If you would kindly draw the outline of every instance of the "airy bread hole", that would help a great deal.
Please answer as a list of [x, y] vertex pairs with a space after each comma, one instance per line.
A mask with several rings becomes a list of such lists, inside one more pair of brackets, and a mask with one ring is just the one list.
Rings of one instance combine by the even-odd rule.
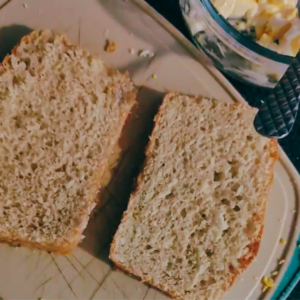
[[38, 217], [38, 224], [41, 228], [44, 224], [43, 217], [39, 216], [41, 217]]
[[46, 143], [45, 145], [49, 147], [52, 147], [53, 145], [52, 140], [51, 140], [47, 142]]
[[151, 245], [147, 245], [146, 248], [146, 250], [151, 250], [152, 248], [152, 246]]
[[206, 281], [205, 280], [201, 280], [200, 283], [200, 284], [202, 287], [206, 286]]
[[231, 176], [233, 178], [234, 178], [238, 177], [239, 167], [237, 165], [233, 165], [230, 170]]
[[13, 83], [14, 85], [18, 85], [20, 81], [17, 76], [14, 76], [13, 79]]
[[30, 67], [32, 68], [28, 68], [30, 69], [28, 70], [30, 74], [32, 77], [36, 76], [35, 68], [34, 67]]
[[239, 210], [240, 212], [240, 207], [236, 205], [234, 208], [234, 211], [238, 212]]
[[214, 175], [214, 181], [217, 182], [223, 180], [225, 178], [225, 174], [222, 172], [217, 173], [219, 172], [215, 172]]
[[182, 208], [181, 214], [182, 218], [185, 218], [187, 214], [186, 211], [185, 207], [183, 210]]
[[34, 230], [36, 230], [38, 228], [35, 224], [32, 224], [28, 225], [28, 228], [30, 228]]
[[62, 165], [62, 166], [56, 169], [55, 171], [58, 172], [65, 172], [66, 170], [66, 165]]
[[13, 118], [15, 119], [15, 125], [17, 128], [21, 128], [22, 126], [21, 120], [17, 117]]
[[33, 172], [38, 168], [38, 165], [34, 163], [31, 163], [31, 168]]
[[[224, 138], [223, 136], [219, 136], [216, 140], [216, 142], [220, 143], [221, 142], [225, 139]], [[223, 150], [223, 148], [220, 148], [220, 150]]]
[[216, 283], [216, 279], [215, 278], [210, 276], [208, 280], [207, 281], [207, 285], [212, 285], [212, 284]]
[[220, 153], [222, 153], [224, 150], [222, 146], [220, 149], [219, 147], [217, 151]]
[[[188, 265], [191, 266], [194, 264], [192, 260], [188, 260]], [[188, 256], [185, 257], [188, 258]]]
[[228, 233], [228, 229], [224, 230], [223, 231], [222, 235], [223, 237], [227, 234], [225, 233]]
[[214, 253], [211, 249], [207, 249], [205, 252], [208, 257], [211, 257]]
[[232, 191], [237, 192], [240, 187], [240, 184], [238, 183], [237, 183], [233, 184], [233, 186], [231, 188]]
[[25, 64], [26, 65], [26, 69], [28, 69], [29, 68], [31, 63], [31, 59], [28, 57], [24, 58], [22, 60]]
[[230, 205], [230, 201], [227, 199], [223, 199], [222, 198], [221, 203], [225, 205]]
[[[218, 101], [214, 100], [212, 101], [211, 102], [211, 108], [213, 109], [217, 107], [218, 103]], [[227, 103], [223, 104], [226, 105], [226, 104]]]
[[171, 192], [171, 193], [165, 196], [166, 201], [167, 200], [172, 198], [173, 194], [173, 192]]

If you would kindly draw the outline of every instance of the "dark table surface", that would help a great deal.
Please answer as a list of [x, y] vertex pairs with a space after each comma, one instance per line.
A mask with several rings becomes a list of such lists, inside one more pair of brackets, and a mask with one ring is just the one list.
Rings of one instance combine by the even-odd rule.
[[[178, 0], [145, 0], [169, 21], [189, 39], [189, 34], [185, 26], [179, 7]], [[278, 141], [298, 171], [300, 173], [300, 118], [299, 113], [296, 122], [290, 134], [285, 138]], [[261, 89], [246, 85], [237, 81], [227, 77], [232, 84], [242, 95], [246, 99], [250, 105], [254, 105], [260, 102], [260, 99], [265, 99], [266, 91]], [[298, 284], [288, 299], [300, 300], [300, 284]]]

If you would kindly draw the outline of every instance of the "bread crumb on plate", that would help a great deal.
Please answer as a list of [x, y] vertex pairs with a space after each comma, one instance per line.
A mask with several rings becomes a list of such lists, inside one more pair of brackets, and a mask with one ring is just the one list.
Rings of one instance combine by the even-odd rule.
[[287, 242], [286, 239], [282, 238], [280, 238], [280, 244], [282, 245], [286, 245]]
[[285, 261], [284, 259], [279, 261], [279, 265], [283, 264]]
[[269, 288], [266, 286], [264, 286], [262, 290], [262, 294], [263, 293]]
[[105, 47], [105, 51], [109, 53], [112, 53], [116, 51], [116, 43], [114, 41], [108, 40], [107, 39]]
[[154, 55], [154, 53], [149, 50], [140, 50], [138, 55], [141, 57], [143, 57], [152, 58]]
[[269, 288], [272, 288], [274, 286], [274, 282], [273, 279], [266, 276], [263, 276], [262, 281], [265, 286]]

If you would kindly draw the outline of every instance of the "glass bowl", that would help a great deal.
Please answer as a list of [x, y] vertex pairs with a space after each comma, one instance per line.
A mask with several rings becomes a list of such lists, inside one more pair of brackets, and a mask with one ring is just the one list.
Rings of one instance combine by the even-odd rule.
[[279, 54], [260, 45], [243, 35], [231, 25], [217, 11], [209, 0], [180, 0], [180, 6], [186, 23], [196, 46], [208, 56], [220, 70], [232, 77], [240, 81], [265, 88], [273, 89], [279, 81], [295, 58], [288, 56]]

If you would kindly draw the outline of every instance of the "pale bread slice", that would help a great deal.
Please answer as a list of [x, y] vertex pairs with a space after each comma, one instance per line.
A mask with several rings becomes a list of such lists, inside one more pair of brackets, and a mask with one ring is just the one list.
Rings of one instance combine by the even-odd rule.
[[22, 39], [20, 45], [13, 50], [11, 55], [6, 57], [0, 67], [0, 159], [1, 168], [0, 177], [0, 241], [62, 253], [68, 253], [80, 242], [90, 214], [96, 203], [96, 196], [100, 188], [107, 184], [107, 177], [103, 175], [108, 168], [110, 157], [114, 155], [113, 150], [120, 136], [123, 125], [135, 101], [136, 91], [134, 85], [127, 75], [107, 68], [101, 60], [80, 47], [69, 42], [65, 36], [47, 30], [34, 32]]
[[237, 275], [246, 269], [257, 254], [262, 235], [267, 198], [273, 180], [273, 166], [277, 158], [277, 142], [263, 137], [256, 132], [253, 126], [253, 120], [257, 110], [244, 104], [229, 104], [198, 98], [168, 93], [155, 119], [155, 125], [146, 154], [146, 162], [143, 170], [138, 179], [136, 191], [132, 194], [126, 211], [111, 246], [110, 259], [119, 267], [177, 299], [219, 299], [232, 285]]

